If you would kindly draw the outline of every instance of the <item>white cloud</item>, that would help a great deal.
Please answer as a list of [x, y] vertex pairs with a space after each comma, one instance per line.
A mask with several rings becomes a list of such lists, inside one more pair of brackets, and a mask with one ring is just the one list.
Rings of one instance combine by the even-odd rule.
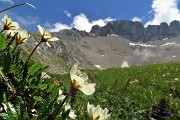
[[85, 30], [86, 32], [90, 32], [90, 31], [92, 27], [92, 26], [96, 25], [103, 26], [107, 24], [107, 22], [114, 20], [115, 19], [113, 19], [109, 17], [105, 19], [100, 19], [92, 21], [89, 21], [89, 20], [86, 16], [85, 14], [81, 13], [79, 15], [75, 16], [73, 21], [71, 25], [62, 24], [61, 22], [53, 24], [54, 27], [49, 29], [50, 31], [54, 32], [58, 32], [60, 30], [65, 29], [69, 29], [73, 27], [79, 30]]
[[135, 21], [141, 22], [142, 20], [142, 19], [138, 17], [134, 17], [133, 19], [132, 17], [132, 21], [136, 22]]
[[52, 32], [57, 32], [64, 29], [71, 29], [71, 26], [69, 26], [65, 24], [60, 23], [56, 23], [52, 25], [54, 26], [54, 27], [50, 29], [48, 29]]
[[8, 3], [13, 4], [15, 3], [11, 0], [0, 0], [0, 2]]
[[145, 26], [150, 25], [158, 25], [163, 22], [167, 22], [169, 24], [171, 21], [176, 20], [180, 20], [180, 12], [178, 8], [178, 4], [179, 0], [153, 0], [152, 7], [151, 5], [152, 9], [149, 13], [150, 14], [154, 14], [152, 19], [145, 24]]
[[66, 10], [63, 12], [67, 15], [66, 16], [70, 18], [71, 17], [72, 17], [71, 13]]
[[73, 20], [72, 26], [76, 28], [77, 29], [81, 30], [85, 30], [86, 32], [90, 32], [90, 31], [92, 27], [92, 26], [96, 25], [103, 26], [107, 24], [107, 22], [114, 20], [115, 19], [110, 18], [110, 17], [105, 19], [101, 19], [95, 20], [91, 22], [89, 20], [86, 16], [86, 14], [85, 16], [82, 12], [80, 15], [74, 17], [74, 22]]

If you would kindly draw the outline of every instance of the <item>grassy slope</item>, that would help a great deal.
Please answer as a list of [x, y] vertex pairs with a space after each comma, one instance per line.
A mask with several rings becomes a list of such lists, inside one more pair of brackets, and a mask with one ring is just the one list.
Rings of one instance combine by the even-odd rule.
[[[150, 65], [126, 68], [113, 68], [105, 70], [91, 70], [87, 71], [90, 80], [96, 82], [96, 92], [91, 96], [86, 96], [81, 93], [77, 95], [75, 107], [78, 107], [82, 111], [86, 111], [86, 105], [88, 101], [93, 104], [96, 105], [100, 104], [103, 108], [108, 108], [111, 113], [111, 119], [114, 120], [125, 119], [129, 120], [134, 118], [141, 119], [145, 112], [150, 109], [152, 104], [158, 104], [161, 99], [165, 98], [170, 106], [169, 110], [173, 113], [171, 119], [175, 120], [180, 118], [180, 63], [169, 63], [167, 64]], [[69, 75], [60, 76], [62, 80], [65, 86], [69, 86]], [[136, 80], [139, 82], [127, 84], [128, 79], [132, 81]], [[81, 116], [82, 112], [78, 114], [80, 120]], [[126, 84], [128, 86], [125, 88]]]

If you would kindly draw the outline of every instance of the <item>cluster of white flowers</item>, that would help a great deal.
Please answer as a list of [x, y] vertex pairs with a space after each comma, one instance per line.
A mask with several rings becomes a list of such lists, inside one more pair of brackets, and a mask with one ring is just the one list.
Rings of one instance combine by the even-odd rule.
[[11, 20], [11, 18], [10, 18], [6, 15], [4, 15], [4, 18], [2, 20], [3, 24], [4, 22], [3, 31], [5, 31], [6, 36], [11, 38], [12, 37], [17, 33], [17, 36], [15, 37], [17, 45], [18, 44], [20, 44], [25, 42], [29, 39], [30, 35], [28, 34], [27, 30], [23, 30], [22, 27], [21, 29], [18, 23]]
[[[71, 86], [72, 90], [76, 91], [79, 90], [83, 92], [84, 94], [88, 95], [92, 95], [95, 91], [95, 83], [88, 83], [88, 78], [87, 74], [83, 73], [82, 74], [80, 70], [78, 70], [78, 65], [77, 63], [71, 68], [70, 72], [71, 82]], [[91, 120], [107, 120], [110, 116], [110, 114], [108, 114], [108, 110], [106, 107], [104, 110], [98, 105], [96, 108], [94, 105], [90, 105], [88, 101], [87, 107], [87, 111], [89, 115], [91, 118]], [[64, 102], [65, 110], [65, 111], [70, 110], [69, 117], [73, 119], [77, 118], [76, 117], [75, 113], [74, 115], [74, 110], [71, 110], [71, 106], [68, 103]], [[63, 93], [62, 90], [59, 90], [59, 96], [58, 100], [62, 101], [67, 97], [61, 93]]]
[[[81, 91], [85, 94], [88, 95], [92, 95], [95, 91], [95, 83], [89, 83], [88, 80], [88, 75], [84, 73], [81, 73], [80, 69], [79, 71], [78, 68], [78, 64], [76, 64], [71, 68], [70, 72], [71, 82], [71, 89], [72, 91], [76, 91], [80, 90]], [[11, 38], [14, 37], [17, 45], [25, 42], [30, 38], [30, 34], [25, 30], [22, 29], [17, 22], [12, 21], [7, 15], [4, 15], [4, 18], [2, 19], [3, 23], [3, 28], [0, 32], [4, 32], [7, 38]], [[104, 111], [99, 105], [96, 107], [93, 106], [95, 105], [90, 105], [88, 102], [87, 109], [87, 110], [91, 118], [91, 120], [105, 120], [109, 118], [110, 114], [108, 114], [108, 111], [105, 107]], [[60, 39], [56, 37], [52, 37], [50, 31], [45, 29], [39, 25], [37, 25], [38, 28], [41, 35], [41, 40], [37, 46], [34, 49], [30, 55], [28, 59], [29, 60], [31, 56], [41, 42], [45, 42], [50, 48], [51, 46], [48, 42], [52, 41], [56, 41]], [[67, 103], [65, 102], [68, 95], [66, 96], [64, 96], [62, 90], [59, 90], [59, 94], [58, 101], [61, 101], [64, 107], [65, 111], [66, 111], [70, 110], [69, 115], [70, 119], [74, 119], [78, 116], [74, 113], [76, 112], [70, 108], [72, 107]], [[10, 105], [12, 104], [8, 104], [11, 110], [11, 111], [16, 112], [14, 108]], [[34, 109], [32, 109], [33, 114], [31, 115], [36, 116], [38, 116], [33, 112], [38, 112]], [[5, 104], [3, 104], [6, 111], [7, 108]], [[48, 75], [47, 78], [49, 77]], [[58, 109], [59, 110], [62, 108]]]
[[[15, 37], [17, 45], [18, 44], [20, 44], [25, 42], [30, 38], [30, 34], [28, 34], [27, 30], [23, 30], [22, 27], [21, 29], [18, 23], [11, 20], [11, 18], [10, 18], [6, 15], [4, 15], [4, 19], [3, 17], [2, 21], [4, 25], [3, 26], [3, 30], [1, 31], [5, 31], [6, 36], [9, 38], [12, 38], [17, 32], [17, 36]], [[40, 32], [42, 37], [41, 40], [42, 42], [46, 42], [47, 45], [51, 47], [49, 43], [47, 42], [52, 41], [56, 41], [60, 39], [56, 37], [52, 37], [50, 31], [49, 31], [45, 29], [39, 25], [37, 25], [38, 28]]]

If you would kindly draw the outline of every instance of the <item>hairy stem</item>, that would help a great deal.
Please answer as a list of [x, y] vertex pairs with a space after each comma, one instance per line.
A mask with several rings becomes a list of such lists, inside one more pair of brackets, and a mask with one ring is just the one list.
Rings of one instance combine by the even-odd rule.
[[31, 57], [34, 52], [37, 48], [42, 42], [43, 41], [40, 41], [33, 50], [29, 56], [27, 60], [27, 61], [30, 60]]
[[51, 118], [48, 119], [53, 120], [55, 120], [56, 117], [60, 111], [68, 97], [74, 93], [75, 92], [77, 91], [72, 89], [66, 96], [59, 106], [57, 107]]
[[2, 33], [4, 30], [3, 28], [0, 32]]
[[19, 44], [17, 42], [13, 50], [11, 51], [14, 52], [16, 50]]

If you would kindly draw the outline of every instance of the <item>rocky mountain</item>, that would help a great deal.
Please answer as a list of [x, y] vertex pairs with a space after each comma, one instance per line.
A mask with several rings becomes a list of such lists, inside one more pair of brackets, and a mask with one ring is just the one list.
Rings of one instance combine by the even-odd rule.
[[[49, 42], [51, 45], [51, 47], [49, 47], [44, 43], [41, 44], [33, 55], [32, 58], [40, 62], [44, 65], [48, 65], [50, 66], [50, 70], [48, 70], [52, 73], [61, 73], [67, 71], [69, 71], [70, 67], [71, 66], [75, 63], [84, 63], [79, 66], [82, 68], [92, 68], [92, 63], [86, 59], [85, 54], [80, 51], [79, 46], [81, 46], [85, 43], [81, 40], [83, 36], [87, 36], [90, 35], [90, 34], [83, 31], [79, 31], [75, 29], [71, 29], [73, 30], [63, 30], [59, 32], [55, 33], [52, 33], [52, 35], [57, 37], [61, 40], [54, 42]], [[31, 33], [30, 32], [31, 36], [29, 41], [21, 45], [22, 50], [23, 48], [25, 60], [28, 56], [36, 45], [37, 45], [40, 40], [41, 37], [39, 33]]]
[[93, 26], [91, 30], [91, 34], [92, 33], [99, 36], [107, 36], [113, 34], [115, 34], [119, 36], [130, 40], [135, 42], [140, 41], [161, 40], [168, 38], [172, 38], [177, 37], [180, 33], [180, 22], [175, 20], [170, 23], [170, 25], [164, 22], [159, 25], [149, 25], [145, 28], [142, 24], [142, 23], [135, 21], [135, 22], [128, 20], [116, 20], [114, 21], [108, 22], [106, 26], [101, 27], [97, 25]]
[[[60, 73], [69, 71], [69, 70], [74, 63], [79, 63], [82, 69], [87, 68], [96, 68], [101, 69], [113, 67], [120, 67], [129, 65], [130, 66], [137, 65], [152, 64], [168, 62], [175, 62], [180, 61], [180, 41], [179, 30], [178, 26], [179, 22], [174, 21], [168, 26], [165, 22], [158, 26], [149, 26], [145, 29], [142, 24], [138, 22], [126, 21], [114, 21], [108, 23], [105, 27], [94, 26], [90, 33], [84, 31], [80, 31], [74, 28], [70, 30], [62, 30], [58, 32], [52, 33], [52, 37], [53, 35], [61, 39], [55, 42], [49, 42], [52, 47], [48, 47], [46, 44], [42, 43], [35, 53], [31, 58], [40, 61], [44, 65], [49, 65], [50, 67], [49, 72], [54, 73]], [[29, 41], [21, 46], [24, 52], [24, 57], [28, 56], [32, 50], [38, 43], [41, 37], [39, 33], [31, 33], [31, 37]], [[164, 40], [156, 40], [161, 38]]]

